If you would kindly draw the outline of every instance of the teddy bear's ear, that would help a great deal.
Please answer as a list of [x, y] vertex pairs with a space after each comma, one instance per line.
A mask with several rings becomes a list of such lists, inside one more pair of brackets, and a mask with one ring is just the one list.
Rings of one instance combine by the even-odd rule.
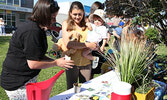
[[69, 39], [72, 40], [73, 36], [73, 34], [70, 34]]
[[82, 37], [82, 36], [79, 32], [78, 37], [78, 42], [80, 42], [80, 40]]

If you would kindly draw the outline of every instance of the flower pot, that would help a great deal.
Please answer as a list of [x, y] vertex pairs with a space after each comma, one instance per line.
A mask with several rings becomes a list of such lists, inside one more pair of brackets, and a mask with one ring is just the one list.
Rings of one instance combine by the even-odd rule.
[[152, 88], [145, 94], [135, 92], [135, 100], [154, 100], [154, 97], [155, 87]]

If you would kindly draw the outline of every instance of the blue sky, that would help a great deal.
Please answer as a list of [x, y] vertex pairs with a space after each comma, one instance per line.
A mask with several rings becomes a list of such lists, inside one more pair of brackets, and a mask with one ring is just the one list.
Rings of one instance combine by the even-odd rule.
[[[104, 1], [106, 0], [57, 0], [58, 3], [61, 2], [74, 1], [79, 1], [84, 5], [90, 6], [94, 3], [92, 2], [98, 1], [102, 3], [106, 2]], [[38, 2], [36, 1], [38, 0], [34, 0], [34, 3]]]

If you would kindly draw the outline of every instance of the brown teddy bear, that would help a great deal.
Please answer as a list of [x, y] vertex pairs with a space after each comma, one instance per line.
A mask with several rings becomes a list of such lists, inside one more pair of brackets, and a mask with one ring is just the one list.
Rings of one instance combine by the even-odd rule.
[[[75, 53], [76, 51], [76, 49], [68, 49], [65, 45], [62, 38], [60, 38], [57, 43], [53, 44], [53, 50], [58, 51], [62, 51], [62, 55], [64, 58], [65, 55], [70, 56], [70, 55]], [[81, 35], [75, 31], [72, 31], [68, 34], [70, 34], [69, 37], [70, 41], [75, 41], [80, 42]]]

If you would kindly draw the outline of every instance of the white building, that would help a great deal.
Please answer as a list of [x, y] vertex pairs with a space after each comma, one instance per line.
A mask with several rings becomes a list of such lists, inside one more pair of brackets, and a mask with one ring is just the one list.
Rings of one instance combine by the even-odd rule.
[[63, 21], [67, 19], [68, 15], [68, 13], [70, 6], [72, 2], [62, 2], [58, 3], [58, 4], [60, 8], [60, 9], [57, 16], [57, 22], [61, 24], [62, 24]]
[[6, 25], [17, 26], [23, 22], [25, 22], [29, 16], [30, 16], [32, 12], [33, 4], [34, 0], [0, 0], [0, 18], [4, 18], [3, 19]]

